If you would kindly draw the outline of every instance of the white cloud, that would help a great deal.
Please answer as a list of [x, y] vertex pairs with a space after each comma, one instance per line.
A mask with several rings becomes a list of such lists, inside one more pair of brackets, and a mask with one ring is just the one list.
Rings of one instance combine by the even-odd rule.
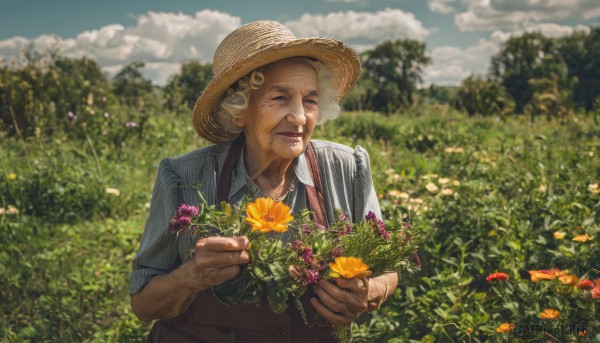
[[540, 32], [546, 36], [556, 38], [567, 36], [576, 31], [590, 32], [590, 27], [583, 25], [570, 26], [551, 23], [540, 23], [530, 25], [522, 29], [509, 32], [499, 30], [493, 31], [488, 39], [480, 39], [476, 44], [464, 49], [451, 46], [444, 46], [435, 48], [431, 50], [430, 55], [432, 59], [432, 64], [425, 69], [425, 73], [424, 80], [426, 85], [433, 83], [440, 85], [459, 85], [463, 79], [472, 74], [477, 74], [484, 75], [488, 73], [490, 65], [491, 58], [501, 50], [504, 43], [512, 37], [521, 35], [526, 32]]
[[161, 85], [168, 77], [167, 73], [177, 72], [174, 66], [185, 60], [196, 59], [207, 62], [212, 60], [212, 56], [219, 42], [230, 32], [241, 24], [240, 18], [219, 11], [203, 10], [191, 15], [180, 13], [150, 12], [140, 16], [135, 26], [127, 27], [117, 24], [108, 25], [95, 30], [81, 32], [74, 38], [65, 39], [55, 36], [43, 35], [31, 40], [20, 37], [15, 37], [0, 41], [0, 55], [7, 60], [17, 59], [23, 49], [31, 43], [39, 51], [46, 51], [48, 47], [61, 46], [61, 51], [65, 56], [72, 57], [88, 56], [97, 60], [109, 74], [113, 74], [127, 63], [140, 60], [146, 61], [145, 75]]
[[392, 39], [408, 38], [417, 39], [424, 39], [430, 32], [413, 14], [397, 9], [388, 9], [375, 12], [358, 12], [352, 11], [338, 12], [334, 12], [327, 14], [305, 14], [296, 20], [283, 23], [299, 37], [323, 36], [335, 38], [343, 40], [362, 39], [379, 42], [383, 40]]
[[449, 5], [455, 1], [453, 0], [428, 0], [428, 7], [431, 11], [435, 12], [446, 13], [450, 13], [454, 11], [454, 8]]
[[501, 41], [494, 37], [490, 37], [490, 39], [481, 39], [474, 45], [465, 49], [451, 46], [446, 46], [435, 48], [431, 51], [432, 64], [425, 69], [424, 83], [427, 85], [434, 83], [438, 85], [459, 85], [462, 80], [472, 74], [486, 74], [489, 68], [489, 64], [492, 56], [500, 50]]
[[[0, 41], [0, 55], [5, 60], [19, 60], [23, 50], [31, 44], [38, 51], [45, 51], [49, 47], [61, 46], [60, 52], [67, 57], [78, 57], [87, 56], [95, 59], [110, 76], [114, 75], [126, 64], [133, 61], [146, 61], [144, 75], [158, 84], [164, 84], [171, 73], [177, 72], [180, 61], [195, 59], [207, 62], [212, 60], [212, 56], [217, 46], [224, 37], [241, 24], [241, 18], [222, 12], [204, 9], [192, 15], [181, 13], [159, 12], [149, 12], [138, 17], [136, 24], [128, 27], [118, 24], [113, 24], [82, 32], [75, 37], [63, 38], [57, 36], [43, 35], [33, 39], [14, 37]], [[295, 20], [284, 23], [299, 36], [323, 36], [341, 39], [349, 43], [360, 52], [372, 48], [383, 40], [404, 38], [423, 39], [431, 32], [412, 14], [396, 9], [387, 9], [377, 12], [335, 12], [327, 14], [306, 14]]]
[[467, 4], [466, 11], [456, 14], [455, 22], [460, 31], [490, 31], [502, 29], [507, 30], [516, 30], [542, 22], [552, 20], [558, 20], [570, 18], [577, 18], [590, 19], [600, 17], [600, 1], [594, 0], [524, 0], [520, 1], [508, 0], [464, 0]]

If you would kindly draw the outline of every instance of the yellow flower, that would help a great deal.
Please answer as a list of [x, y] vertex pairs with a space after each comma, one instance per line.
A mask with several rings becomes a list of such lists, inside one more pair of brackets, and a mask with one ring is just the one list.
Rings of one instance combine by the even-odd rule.
[[438, 179], [438, 183], [441, 185], [444, 185], [450, 182], [450, 179], [449, 178], [445, 178], [443, 177]]
[[473, 329], [470, 327], [467, 328], [467, 333], [470, 334], [473, 332]]
[[105, 190], [106, 193], [111, 195], [118, 196], [120, 195], [120, 191], [118, 189], [114, 188], [107, 187]]
[[574, 241], [580, 242], [584, 243], [592, 239], [588, 234], [582, 234], [584, 235], [579, 235], [571, 239]]
[[497, 328], [496, 327], [496, 332], [501, 333], [509, 333], [514, 327], [515, 326], [506, 322], [502, 324]]
[[459, 186], [460, 184], [461, 183], [457, 180], [453, 180], [455, 181], [452, 181], [452, 185], [455, 186]]
[[560, 312], [556, 310], [551, 308], [547, 308], [542, 312], [540, 313], [540, 317], [544, 319], [554, 320], [555, 319], [559, 317]]
[[423, 180], [426, 180], [434, 178], [437, 178], [438, 176], [438, 174], [426, 174], [419, 177]]
[[553, 234], [554, 238], [558, 240], [560, 240], [564, 239], [564, 238], [566, 234], [564, 231], [555, 231]]
[[559, 281], [566, 285], [577, 285], [579, 282], [579, 280], [577, 276], [575, 275], [566, 275], [558, 277]]
[[396, 189], [393, 189], [387, 192], [390, 197], [396, 198], [400, 198], [405, 200], [409, 198], [409, 194], [405, 192], [402, 192]]
[[443, 188], [441, 191], [442, 194], [448, 196], [450, 196], [454, 194], [454, 190], [450, 188]]
[[424, 187], [430, 192], [437, 192], [439, 189], [437, 185], [432, 182], [430, 182]]
[[5, 215], [6, 213], [6, 209], [2, 207], [0, 207], [0, 215]]
[[449, 153], [460, 153], [464, 152], [464, 148], [460, 147], [446, 147], [444, 150], [444, 152]]
[[588, 184], [588, 190], [592, 193], [596, 194], [600, 194], [600, 188], [598, 183]]
[[15, 215], [19, 214], [19, 210], [14, 206], [12, 205], [8, 205], [6, 212], [7, 215]]
[[9, 181], [13, 181], [17, 179], [17, 174], [13, 172], [14, 173], [9, 173], [7, 177], [7, 178]]
[[225, 208], [225, 213], [229, 216], [231, 216], [231, 205], [228, 203], [226, 203]]
[[245, 209], [247, 214], [246, 221], [251, 225], [253, 231], [259, 231], [262, 233], [266, 233], [271, 231], [280, 232], [285, 232], [288, 228], [288, 224], [294, 219], [290, 212], [290, 208], [282, 202], [276, 202], [270, 198], [257, 198], [255, 202], [247, 205]]
[[348, 279], [351, 278], [362, 278], [370, 276], [373, 273], [369, 270], [369, 266], [363, 262], [362, 258], [349, 257], [345, 257], [341, 256], [336, 258], [334, 262], [330, 263], [329, 265], [332, 271], [330, 274], [330, 276], [338, 278], [339, 277]]
[[543, 183], [541, 183], [538, 188], [539, 191], [542, 192], [546, 192], [547, 190], [547, 186]]

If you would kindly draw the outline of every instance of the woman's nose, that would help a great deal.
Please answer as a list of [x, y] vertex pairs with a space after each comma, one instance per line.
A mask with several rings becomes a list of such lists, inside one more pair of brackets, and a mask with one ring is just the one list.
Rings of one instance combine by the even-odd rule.
[[303, 100], [302, 98], [298, 99], [294, 98], [290, 103], [289, 110], [287, 117], [290, 122], [297, 125], [304, 125], [306, 122], [306, 115]]

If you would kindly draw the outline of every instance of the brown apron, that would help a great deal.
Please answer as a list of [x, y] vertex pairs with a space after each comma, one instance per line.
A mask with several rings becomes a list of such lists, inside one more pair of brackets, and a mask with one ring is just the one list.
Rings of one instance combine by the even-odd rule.
[[[159, 320], [154, 325], [145, 342], [237, 342], [259, 343], [267, 342], [336, 342], [333, 327], [318, 315], [309, 301], [312, 293], [309, 289], [301, 299], [310, 327], [304, 324], [295, 305], [290, 304], [284, 314], [275, 314], [269, 308], [265, 299], [258, 304], [229, 306], [221, 303], [209, 290], [199, 292], [195, 300], [185, 312], [176, 318]], [[306, 150], [306, 157], [314, 186], [306, 186], [310, 209], [314, 212], [314, 219], [316, 223], [327, 227], [322, 184], [319, 175], [318, 167], [312, 145], [310, 143]], [[243, 148], [244, 138], [242, 134], [232, 145], [221, 172], [217, 189], [217, 203], [227, 200], [233, 166], [240, 156]]]

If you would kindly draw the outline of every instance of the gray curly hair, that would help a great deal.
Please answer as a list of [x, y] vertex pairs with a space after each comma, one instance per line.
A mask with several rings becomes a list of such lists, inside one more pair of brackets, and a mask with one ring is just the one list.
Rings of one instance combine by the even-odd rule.
[[[243, 130], [234, 123], [242, 117], [244, 110], [247, 108], [251, 91], [258, 89], [264, 81], [264, 75], [261, 71], [261, 67], [240, 78], [237, 82], [228, 89], [220, 103], [217, 111], [218, 119], [223, 127], [229, 132], [234, 133], [238, 133]], [[317, 121], [317, 125], [323, 124], [327, 121], [337, 118], [340, 112], [340, 107], [335, 92], [331, 86], [331, 73], [321, 61], [302, 57], [294, 59], [307, 64], [316, 69], [319, 87], [319, 117]]]

